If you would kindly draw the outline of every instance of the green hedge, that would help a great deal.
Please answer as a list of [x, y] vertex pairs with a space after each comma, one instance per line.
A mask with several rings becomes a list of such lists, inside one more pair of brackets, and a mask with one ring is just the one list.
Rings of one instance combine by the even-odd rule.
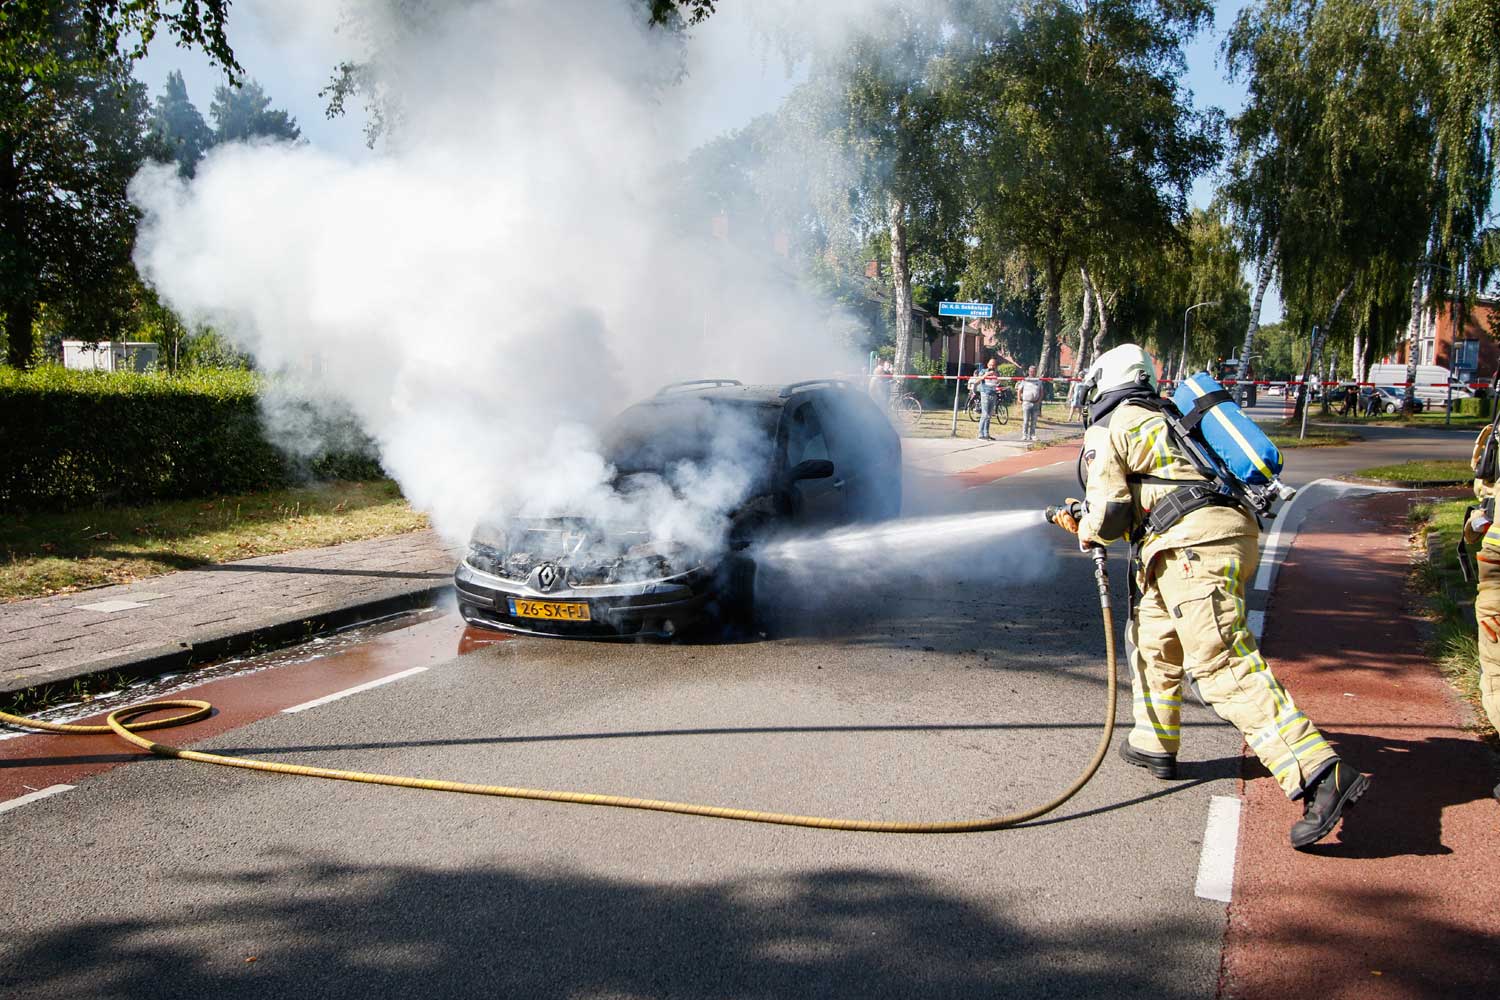
[[0, 510], [67, 509], [98, 503], [123, 503], [244, 492], [277, 487], [310, 478], [372, 478], [380, 474], [378, 463], [366, 455], [336, 455], [309, 461], [292, 458], [266, 441], [257, 402], [260, 377], [245, 371], [203, 371], [177, 375], [81, 372], [46, 366], [26, 373], [0, 367]]
[[[1453, 411], [1454, 415], [1487, 417], [1491, 415], [1490, 405], [1491, 401], [1488, 397], [1475, 397], [1454, 400]], [[1437, 408], [1441, 408], [1441, 402]]]

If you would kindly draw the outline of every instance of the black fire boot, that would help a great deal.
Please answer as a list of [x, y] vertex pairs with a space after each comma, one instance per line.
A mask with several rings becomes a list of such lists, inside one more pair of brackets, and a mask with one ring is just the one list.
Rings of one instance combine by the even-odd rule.
[[1119, 754], [1128, 764], [1149, 769], [1154, 777], [1164, 780], [1171, 780], [1176, 778], [1176, 755], [1169, 753], [1158, 753], [1143, 751], [1132, 746], [1127, 736], [1119, 745]]
[[1293, 847], [1299, 849], [1310, 846], [1328, 835], [1341, 818], [1343, 812], [1364, 794], [1370, 786], [1370, 778], [1335, 757], [1316, 780], [1303, 792], [1304, 816], [1291, 827], [1290, 838]]

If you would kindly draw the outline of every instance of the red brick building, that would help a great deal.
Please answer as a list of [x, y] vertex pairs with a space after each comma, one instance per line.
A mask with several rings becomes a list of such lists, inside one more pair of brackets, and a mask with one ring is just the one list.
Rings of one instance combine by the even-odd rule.
[[[1461, 378], [1490, 377], [1500, 365], [1500, 347], [1496, 346], [1500, 333], [1500, 298], [1481, 295], [1467, 313], [1462, 324], [1458, 323], [1457, 310], [1449, 299], [1430, 301], [1428, 309], [1423, 316], [1418, 338], [1418, 364], [1433, 364], [1453, 370]], [[1408, 358], [1404, 339], [1395, 352], [1387, 357], [1388, 363], [1405, 363]]]

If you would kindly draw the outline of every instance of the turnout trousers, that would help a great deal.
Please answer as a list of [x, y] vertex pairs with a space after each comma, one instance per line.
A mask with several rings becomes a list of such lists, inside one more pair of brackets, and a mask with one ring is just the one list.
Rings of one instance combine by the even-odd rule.
[[1479, 689], [1483, 708], [1492, 726], [1500, 730], [1500, 533], [1492, 526], [1477, 554], [1478, 586], [1475, 603], [1475, 611], [1478, 628], [1478, 652], [1480, 663]]
[[1336, 755], [1332, 748], [1274, 677], [1249, 630], [1245, 610], [1245, 589], [1258, 564], [1257, 540], [1253, 534], [1158, 551], [1143, 573], [1141, 598], [1126, 632], [1132, 647], [1133, 728], [1129, 740], [1135, 748], [1152, 753], [1177, 753], [1180, 742], [1180, 719], [1184, 673], [1192, 675], [1204, 700], [1237, 729], [1286, 794], [1295, 800]]

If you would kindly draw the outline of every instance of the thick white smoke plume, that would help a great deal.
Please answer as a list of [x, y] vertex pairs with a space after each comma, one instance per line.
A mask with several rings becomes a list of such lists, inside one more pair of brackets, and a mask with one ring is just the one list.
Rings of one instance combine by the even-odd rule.
[[[143, 273], [186, 319], [211, 323], [249, 352], [263, 370], [290, 377], [297, 393], [353, 412], [412, 502], [456, 545], [484, 518], [561, 512], [645, 518], [655, 537], [689, 545], [712, 543], [746, 479], [733, 454], [624, 496], [613, 487], [598, 435], [606, 417], [675, 378], [730, 377], [752, 382], [814, 377], [858, 366], [843, 338], [828, 329], [830, 307], [799, 290], [789, 264], [767, 248], [751, 251], [715, 236], [712, 210], [686, 198], [669, 180], [683, 152], [676, 134], [688, 103], [679, 90], [711, 85], [701, 77], [673, 83], [683, 58], [671, 33], [646, 28], [639, 0], [494, 0], [446, 5], [419, 34], [405, 34], [378, 69], [407, 108], [388, 144], [366, 157], [344, 159], [309, 146], [233, 145], [215, 149], [188, 184], [161, 168], [143, 171], [132, 191], [144, 214], [137, 259]], [[277, 409], [270, 421], [294, 439], [307, 433]], [[374, 13], [407, 5], [372, 3], [361, 22], [382, 34]], [[701, 74], [713, 71], [689, 40], [686, 64]]]

